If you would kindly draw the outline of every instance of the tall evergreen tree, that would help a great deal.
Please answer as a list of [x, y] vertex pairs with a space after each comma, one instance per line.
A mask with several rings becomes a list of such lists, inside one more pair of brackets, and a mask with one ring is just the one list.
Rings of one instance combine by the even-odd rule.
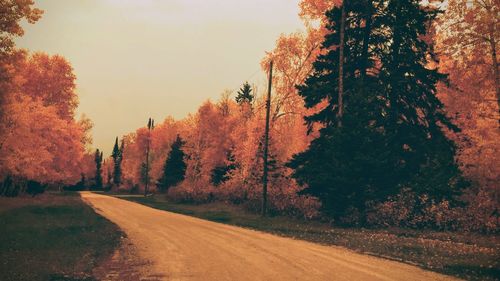
[[103, 187], [102, 170], [103, 153], [98, 149], [96, 149], [95, 156], [96, 171], [94, 180], [95, 182], [95, 187], [96, 189], [100, 189]]
[[119, 148], [118, 143], [118, 137], [116, 137], [115, 142], [112, 153], [112, 157], [114, 162], [113, 177], [113, 181], [114, 185], [119, 186], [121, 183], [121, 173], [122, 175], [121, 166], [122, 158], [123, 144], [123, 140]]
[[[289, 166], [295, 169], [293, 176], [308, 187], [302, 192], [318, 196], [322, 202], [324, 210], [335, 218], [342, 218], [354, 208], [364, 215], [367, 201], [381, 201], [405, 187], [440, 198], [453, 195], [451, 186], [458, 177], [458, 170], [454, 160], [454, 145], [444, 135], [441, 129], [442, 124], [453, 128], [442, 112], [440, 103], [435, 96], [435, 83], [445, 77], [434, 70], [426, 69], [426, 56], [431, 52], [422, 38], [430, 21], [435, 17], [436, 12], [421, 6], [419, 0], [384, 0], [374, 1], [365, 0], [361, 1], [344, 1], [345, 19], [343, 61], [339, 61], [339, 49], [342, 7], [335, 7], [327, 13], [329, 32], [322, 46], [327, 52], [319, 57], [314, 64], [314, 73], [298, 88], [307, 108], [315, 107], [325, 99], [329, 104], [315, 114], [305, 117], [308, 124], [318, 123], [322, 125], [319, 137], [313, 141], [307, 150], [294, 156]], [[343, 62], [343, 114], [339, 114], [339, 67]]]
[[171, 146], [171, 149], [167, 157], [163, 170], [163, 174], [161, 178], [158, 183], [159, 190], [162, 192], [166, 192], [170, 187], [174, 186], [184, 180], [186, 168], [187, 166], [185, 162], [185, 154], [182, 149], [184, 142], [178, 134], [176, 139]]
[[410, 185], [417, 193], [426, 193], [438, 199], [451, 197], [458, 192], [458, 184], [453, 185], [459, 178], [459, 171], [454, 159], [455, 153], [455, 144], [443, 134], [443, 127], [456, 131], [459, 129], [451, 123], [443, 111], [443, 105], [436, 96], [436, 82], [446, 79], [446, 75], [439, 73], [437, 69], [428, 69], [428, 58], [436, 57], [423, 38], [430, 24], [438, 14], [439, 10], [422, 7], [421, 1], [413, 0], [405, 0], [399, 1], [393, 0], [388, 3], [386, 9], [386, 15], [383, 19], [383, 24], [390, 27], [391, 43], [387, 42], [385, 50], [379, 57], [382, 65], [379, 77], [385, 93], [384, 99], [387, 105], [385, 111], [385, 137], [389, 140], [387, 144], [390, 149], [392, 161], [402, 163], [398, 166], [402, 178], [410, 179]]
[[246, 81], [237, 93], [237, 95], [235, 99], [237, 103], [241, 105], [245, 103], [246, 103], [250, 104], [253, 100], [254, 99], [254, 95], [252, 94], [252, 90], [251, 85], [247, 82]]

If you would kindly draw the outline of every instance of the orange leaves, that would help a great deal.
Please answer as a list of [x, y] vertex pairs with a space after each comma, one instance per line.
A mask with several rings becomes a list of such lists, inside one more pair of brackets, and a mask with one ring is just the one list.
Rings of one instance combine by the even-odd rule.
[[500, 36], [499, 19], [500, 8], [496, 0], [475, 1], [455, 0], [450, 0], [444, 14], [438, 19], [436, 39], [438, 51], [443, 54], [440, 59], [439, 66], [441, 71], [449, 74], [450, 88], [439, 84], [438, 95], [445, 105], [448, 114], [463, 129], [463, 135], [456, 138], [460, 149], [459, 160], [466, 176], [483, 186], [490, 187], [496, 187], [500, 179], [500, 171], [498, 167], [500, 146], [498, 142], [500, 135], [498, 129], [499, 112], [498, 105], [498, 91], [496, 90], [494, 64], [492, 53], [492, 42], [496, 40], [497, 49]]
[[[307, 111], [304, 106], [303, 100], [298, 94], [296, 86], [302, 84], [305, 79], [311, 74], [313, 63], [321, 52], [321, 46], [324, 36], [327, 31], [323, 24], [316, 28], [306, 23], [307, 29], [306, 33], [298, 32], [287, 35], [281, 35], [277, 41], [276, 46], [272, 52], [268, 53], [261, 63], [263, 69], [266, 71], [270, 60], [272, 59], [274, 63], [273, 92], [272, 109], [272, 127], [274, 134], [278, 136], [275, 140], [279, 145], [280, 150], [279, 157], [284, 161], [289, 159], [292, 155], [301, 151], [306, 148], [312, 137], [306, 135], [307, 129], [304, 123], [303, 116], [307, 115]], [[309, 1], [306, 0], [301, 2], [301, 16], [316, 20], [322, 18], [323, 14], [340, 1], [327, 1], [323, 0]], [[285, 137], [291, 134], [296, 137]]]
[[[437, 39], [439, 47], [445, 54], [451, 56], [456, 60], [464, 65], [475, 63], [469, 59], [476, 53], [488, 54], [491, 48], [490, 44], [491, 40], [496, 40], [496, 45], [500, 37], [500, 7], [497, 0], [475, 0], [471, 1], [461, 0], [449, 0], [446, 8], [446, 12], [439, 18]], [[492, 58], [488, 58], [490, 63]]]
[[83, 118], [79, 123], [74, 120], [73, 113], [77, 105], [77, 97], [75, 93], [75, 77], [70, 66], [63, 57], [38, 53], [28, 57], [26, 52], [17, 52], [11, 58], [10, 62], [2, 64], [2, 68], [8, 69], [10, 78], [3, 87], [5, 95], [1, 103], [0, 130], [2, 134], [0, 138], [0, 180], [8, 175], [46, 183], [57, 183], [70, 184], [79, 180], [82, 170], [81, 164], [85, 151], [86, 144], [92, 141], [89, 132], [92, 125], [89, 119]]
[[24, 19], [29, 23], [33, 24], [40, 18], [43, 13], [43, 10], [31, 7], [35, 4], [33, 0], [3, 0], [0, 6], [0, 56], [4, 53], [10, 53], [13, 49], [14, 44], [12, 37], [15, 36], [22, 36], [25, 32], [19, 22]]
[[42, 100], [45, 106], [55, 106], [61, 118], [68, 120], [72, 119], [74, 115], [74, 111], [78, 104], [78, 98], [75, 92], [76, 87], [75, 82], [76, 76], [72, 73], [73, 70], [69, 63], [62, 57], [57, 55], [51, 56], [44, 53], [36, 53], [26, 58], [24, 63], [18, 68], [18, 73], [23, 79], [19, 81], [18, 90], [24, 94], [33, 98]]
[[74, 182], [79, 179], [80, 172], [79, 162], [83, 156], [84, 149], [81, 142], [83, 131], [77, 123], [60, 119], [56, 112], [56, 108], [51, 106], [46, 107], [39, 101], [26, 97], [18, 97], [7, 102], [4, 107], [6, 115], [10, 119], [5, 127], [7, 133], [2, 136], [2, 146], [0, 150], [0, 160], [1, 166], [0, 177], [11, 175], [47, 183], [64, 182]]
[[302, 19], [307, 22], [318, 20], [324, 24], [325, 19], [324, 14], [334, 6], [341, 5], [343, 0], [302, 0], [299, 5], [301, 10], [299, 14]]

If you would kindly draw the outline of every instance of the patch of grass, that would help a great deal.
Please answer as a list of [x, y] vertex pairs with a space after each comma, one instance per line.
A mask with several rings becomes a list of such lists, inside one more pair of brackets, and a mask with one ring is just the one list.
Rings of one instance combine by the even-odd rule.
[[118, 197], [159, 209], [192, 216], [204, 219], [272, 233], [282, 236], [295, 238], [328, 245], [338, 245], [362, 253], [373, 255], [417, 265], [423, 268], [469, 280], [500, 280], [500, 237], [496, 235], [482, 235], [473, 233], [439, 232], [427, 230], [419, 230], [395, 228], [381, 229], [347, 228], [332, 227], [328, 224], [317, 221], [308, 221], [281, 216], [267, 217], [263, 218], [256, 214], [249, 213], [239, 206], [230, 205], [218, 202], [197, 205], [173, 203], [162, 196], [158, 195], [150, 197], [134, 196]]
[[62, 194], [45, 194], [39, 197], [31, 198], [0, 198], [0, 205], [9, 206], [1, 208], [0, 215], [0, 280], [93, 280], [91, 273], [93, 268], [103, 259], [109, 257], [119, 244], [122, 233], [114, 224], [97, 214], [81, 200], [78, 194], [72, 193]]

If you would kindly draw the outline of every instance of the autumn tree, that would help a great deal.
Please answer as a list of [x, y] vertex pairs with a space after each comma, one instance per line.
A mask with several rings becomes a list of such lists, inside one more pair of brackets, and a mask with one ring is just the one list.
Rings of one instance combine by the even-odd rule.
[[472, 185], [462, 197], [468, 207], [464, 217], [470, 217], [470, 223], [463, 227], [479, 226], [489, 228], [496, 226], [498, 221], [498, 204], [500, 196], [500, 168], [497, 164], [500, 160], [500, 149], [498, 123], [500, 119], [499, 107], [498, 60], [497, 56], [499, 32], [499, 8], [498, 1], [469, 1], [453, 0], [447, 2], [444, 13], [439, 16], [436, 26], [436, 50], [441, 53], [439, 64], [441, 71], [448, 73], [449, 85], [443, 84], [438, 88], [439, 96], [445, 105], [448, 114], [462, 129], [461, 134], [453, 136], [459, 147], [458, 160], [465, 176], [471, 181]]
[[41, 101], [35, 101], [28, 97], [18, 97], [14, 100], [8, 99], [5, 105], [5, 114], [9, 116], [12, 123], [7, 130], [2, 132], [0, 137], [2, 142], [0, 150], [0, 181], [9, 176], [19, 179], [25, 179], [54, 184], [70, 184], [78, 181], [80, 174], [80, 166], [84, 151], [84, 144], [81, 142], [83, 131], [77, 123], [60, 119], [54, 107], [45, 107]]
[[[62, 115], [60, 109], [64, 107], [69, 112], [74, 112], [77, 103], [65, 103], [65, 95], [49, 102], [49, 96], [43, 95], [32, 95], [25, 86], [29, 84], [36, 88], [44, 89], [50, 85], [58, 85], [63, 77], [67, 77], [69, 83], [74, 85], [74, 75], [68, 62], [63, 59], [57, 59], [64, 67], [59, 68], [57, 75], [44, 75], [43, 79], [38, 80], [26, 66], [32, 64], [35, 57], [44, 56], [50, 61], [54, 58], [43, 54], [29, 55], [26, 51], [18, 51], [9, 56], [8, 72], [11, 78], [3, 89], [0, 122], [0, 182], [6, 177], [11, 177], [16, 184], [25, 182], [36, 181], [43, 184], [49, 184], [61, 187], [65, 185], [71, 185], [77, 182], [85, 167], [84, 163], [87, 144], [91, 143], [89, 132], [93, 124], [85, 117], [77, 121], [72, 114]], [[76, 99], [76, 94], [72, 92], [67, 92], [70, 99]]]
[[6, 98], [11, 92], [12, 83], [9, 83], [14, 76], [13, 69], [15, 69], [20, 57], [24, 56], [24, 52], [20, 52], [15, 49], [15, 38], [23, 35], [24, 31], [20, 23], [22, 20], [26, 20], [28, 23], [33, 24], [40, 19], [43, 11], [34, 7], [34, 1], [21, 1], [7, 0], [0, 3], [0, 132], [4, 132], [8, 129], [6, 127], [12, 124], [10, 116], [6, 116], [7, 109], [5, 108]]
[[[477, 65], [486, 67], [487, 71], [476, 77], [484, 82], [488, 80], [492, 81], [491, 86], [496, 96], [496, 112], [500, 113], [500, 78], [498, 60], [498, 52], [500, 36], [500, 6], [497, 0], [448, 0], [446, 7], [446, 11], [440, 18], [438, 27], [439, 37], [438, 35], [439, 48], [441, 52], [451, 58], [455, 58], [456, 66], [465, 71], [469, 68]], [[500, 123], [500, 114], [494, 114], [496, 118]], [[486, 98], [487, 102], [495, 102], [495, 99]]]
[[14, 46], [14, 37], [23, 36], [24, 31], [19, 22], [24, 19], [28, 21], [28, 23], [32, 24], [39, 20], [44, 11], [33, 7], [35, 1], [31, 0], [20, 1], [10, 0], [3, 0], [0, 6], [0, 13], [2, 16], [0, 22], [1, 29], [0, 40], [1, 44], [0, 47], [1, 53], [7, 53], [13, 50]]
[[[75, 81], [76, 77], [71, 66], [64, 57], [57, 55], [50, 56], [44, 53], [33, 53], [25, 62], [21, 67], [20, 71], [22, 71], [25, 76], [30, 78], [21, 82], [19, 91], [33, 98], [42, 100], [45, 106], [55, 106], [62, 119], [71, 120], [74, 116], [74, 111], [78, 104], [78, 98], [75, 91], [76, 87]], [[52, 83], [45, 83], [50, 80]]]
[[[296, 85], [301, 84], [313, 71], [313, 63], [319, 54], [325, 51], [320, 48], [325, 34], [329, 31], [325, 27], [324, 13], [333, 6], [336, 1], [324, 0], [305, 0], [300, 3], [301, 11], [300, 15], [307, 27], [306, 32], [297, 32], [282, 35], [277, 39], [275, 48], [270, 52], [266, 56], [261, 62], [262, 69], [268, 73], [269, 62], [273, 60], [273, 94], [271, 104], [271, 126], [275, 136], [275, 141], [280, 143], [277, 154], [284, 161], [288, 160], [293, 154], [303, 151], [312, 139], [314, 135], [305, 135], [308, 129], [303, 121], [303, 116], [313, 113], [315, 109], [305, 108], [303, 99], [299, 96]], [[319, 26], [315, 23], [320, 22]]]
[[439, 17], [436, 28], [436, 50], [442, 54], [439, 61], [439, 66], [442, 71], [448, 73], [449, 86], [442, 83], [439, 88], [439, 96], [445, 105], [448, 114], [462, 129], [462, 134], [455, 137], [459, 147], [459, 160], [465, 175], [483, 188], [494, 189], [499, 193], [497, 184], [500, 179], [500, 170], [496, 164], [500, 160], [497, 152], [500, 148], [497, 140], [500, 136], [498, 125], [500, 118], [498, 103], [498, 93], [499, 87], [495, 73], [495, 59], [498, 46], [498, 18], [494, 15], [499, 13], [498, 8], [494, 1], [464, 1], [455, 0], [448, 1], [445, 12]]
[[163, 174], [158, 183], [160, 191], [165, 192], [171, 187], [176, 185], [184, 180], [186, 168], [185, 158], [185, 154], [182, 148], [184, 142], [178, 134], [177, 137], [172, 146], [164, 165]]
[[101, 189], [103, 186], [102, 169], [103, 157], [103, 153], [98, 149], [96, 149], [94, 158], [95, 164], [95, 170], [94, 185], [96, 189]]
[[[11, 78], [7, 69], [8, 62], [10, 58], [16, 51], [14, 42], [15, 38], [23, 35], [24, 31], [20, 23], [22, 20], [26, 20], [28, 23], [33, 24], [38, 21], [43, 13], [43, 11], [33, 7], [35, 1], [31, 0], [24, 1], [8, 0], [0, 2], [0, 94], [0, 106], [3, 104], [2, 100], [5, 95], [5, 87], [4, 83]], [[0, 110], [0, 114], [2, 114], [2, 110]]]

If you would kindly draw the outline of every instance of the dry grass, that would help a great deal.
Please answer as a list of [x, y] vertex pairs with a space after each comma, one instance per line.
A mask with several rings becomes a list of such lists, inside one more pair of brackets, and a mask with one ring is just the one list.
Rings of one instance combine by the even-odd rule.
[[0, 198], [0, 280], [93, 280], [92, 269], [104, 259], [108, 258], [119, 244], [122, 233], [115, 225], [97, 214], [81, 200], [78, 194], [65, 193], [61, 194], [45, 194], [38, 197]]

